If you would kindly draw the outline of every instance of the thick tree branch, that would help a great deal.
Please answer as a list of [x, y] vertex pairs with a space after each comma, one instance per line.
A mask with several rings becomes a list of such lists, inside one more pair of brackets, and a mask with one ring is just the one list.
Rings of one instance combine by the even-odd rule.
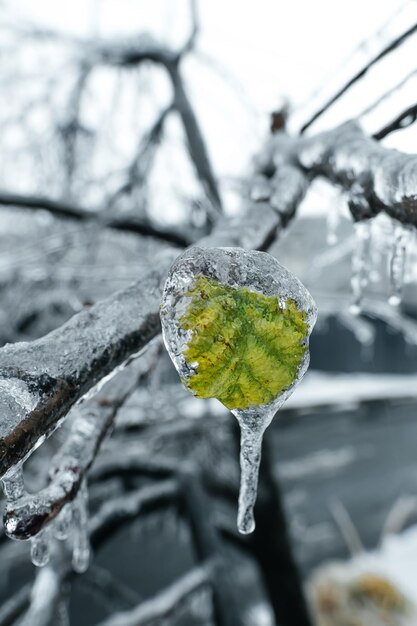
[[366, 136], [356, 122], [350, 121], [335, 129], [310, 138], [290, 138], [283, 134], [277, 134], [270, 143], [269, 158], [277, 164], [283, 159], [299, 166], [310, 176], [321, 175], [342, 186], [349, 193], [349, 205], [355, 220], [372, 217], [382, 211], [403, 223], [417, 226], [417, 156], [385, 148], [375, 140]]
[[48, 486], [33, 495], [25, 494], [17, 500], [6, 503], [3, 521], [7, 534], [14, 539], [27, 539], [36, 535], [57, 516], [65, 505], [73, 501], [77, 494], [81, 484], [93, 462], [103, 440], [107, 434], [119, 409], [136, 387], [138, 379], [146, 371], [152, 369], [152, 363], [159, 353], [159, 344], [148, 348], [147, 354], [111, 379], [94, 397], [72, 410], [73, 421], [69, 435], [62, 447], [51, 461], [49, 472], [50, 482]]

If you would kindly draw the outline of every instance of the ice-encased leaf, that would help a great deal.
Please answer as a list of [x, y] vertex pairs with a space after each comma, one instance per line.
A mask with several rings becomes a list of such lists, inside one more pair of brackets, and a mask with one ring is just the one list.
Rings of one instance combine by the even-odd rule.
[[263, 433], [277, 411], [304, 374], [309, 362], [308, 339], [316, 319], [316, 307], [309, 293], [298, 279], [294, 276], [273, 257], [265, 253], [234, 248], [205, 248], [193, 247], [177, 259], [171, 268], [165, 285], [161, 307], [161, 319], [165, 345], [185, 385], [198, 397], [216, 397], [236, 415], [241, 429], [241, 488], [239, 502], [238, 527], [243, 532], [252, 532], [254, 525], [252, 509], [256, 498], [256, 491]]
[[308, 331], [305, 311], [300, 312], [294, 300], [274, 297], [251, 291], [247, 288], [233, 288], [201, 275], [197, 275], [192, 286], [184, 295], [191, 300], [186, 311], [179, 320], [181, 326], [192, 333], [183, 355], [188, 363], [198, 363], [195, 373], [184, 382], [197, 397], [206, 398], [215, 397], [231, 410], [244, 409], [269, 403], [285, 390], [294, 380], [306, 349], [305, 341]]

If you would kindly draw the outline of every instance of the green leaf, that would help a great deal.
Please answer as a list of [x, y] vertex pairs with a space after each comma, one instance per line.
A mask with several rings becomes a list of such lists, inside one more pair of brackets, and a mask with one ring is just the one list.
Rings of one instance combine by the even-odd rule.
[[242, 288], [236, 289], [199, 274], [185, 295], [190, 301], [179, 322], [183, 329], [192, 331], [191, 337], [183, 353], [188, 364], [197, 363], [196, 372], [184, 383], [196, 396], [202, 398], [216, 397], [229, 409], [243, 409], [269, 403], [284, 391], [294, 382], [307, 347], [308, 326], [305, 312], [299, 311], [294, 300], [268, 296]]

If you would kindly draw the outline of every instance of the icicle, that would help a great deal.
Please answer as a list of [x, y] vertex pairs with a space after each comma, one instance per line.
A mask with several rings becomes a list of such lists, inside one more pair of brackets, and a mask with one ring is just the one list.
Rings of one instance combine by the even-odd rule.
[[272, 192], [270, 183], [266, 177], [260, 176], [252, 182], [250, 193], [250, 198], [255, 202], [265, 201], [269, 200]]
[[88, 567], [90, 558], [90, 548], [88, 524], [88, 493], [85, 479], [80, 487], [78, 494], [73, 504], [73, 550], [72, 563], [74, 571], [78, 573], [82, 573], [86, 571]]
[[57, 626], [70, 626], [70, 621], [68, 605], [68, 599], [64, 598], [59, 602], [56, 613]]
[[61, 512], [57, 518], [54, 525], [55, 537], [60, 540], [64, 540], [68, 538], [71, 530], [72, 514], [72, 508], [70, 504], [66, 504], [63, 508]]
[[7, 502], [8, 503], [14, 502], [24, 495], [25, 491], [23, 472], [23, 466], [19, 463], [10, 469], [2, 478], [2, 482], [4, 494]]
[[237, 527], [242, 534], [249, 534], [255, 529], [254, 508], [256, 502], [259, 470], [261, 458], [262, 443], [263, 435], [272, 418], [270, 411], [266, 411], [264, 416], [260, 410], [257, 415], [246, 415], [243, 411], [237, 417], [240, 426], [241, 436], [240, 463], [241, 472], [239, 498]]
[[337, 233], [340, 222], [340, 216], [341, 218], [339, 207], [335, 206], [327, 213], [326, 226], [327, 226], [326, 241], [329, 246], [333, 246], [337, 244], [338, 240], [338, 233]]
[[356, 244], [352, 256], [352, 274], [351, 278], [352, 298], [352, 302], [350, 308], [351, 314], [358, 315], [361, 311], [361, 307], [364, 291], [368, 283], [368, 268], [371, 245], [371, 228], [369, 219], [354, 223], [356, 238]]
[[50, 546], [49, 529], [46, 528], [40, 532], [34, 537], [30, 540], [31, 546], [31, 559], [33, 564], [38, 567], [42, 567], [46, 565], [49, 561], [50, 555]]
[[372, 322], [362, 317], [359, 317], [348, 312], [338, 312], [337, 317], [340, 323], [352, 332], [361, 347], [361, 354], [363, 359], [368, 361], [372, 359], [375, 344], [376, 332], [376, 328]]
[[405, 273], [407, 245], [409, 238], [409, 230], [402, 225], [398, 225], [395, 230], [392, 252], [390, 262], [389, 276], [390, 282], [390, 292], [389, 303], [393, 306], [397, 306], [401, 303]]
[[[252, 532], [255, 526], [253, 511], [256, 497], [263, 434], [275, 414], [306, 372], [309, 362], [308, 339], [316, 320], [316, 307], [308, 291], [293, 275], [268, 254], [235, 248], [193, 248], [184, 253], [172, 266], [164, 290], [161, 306], [161, 320], [165, 345], [183, 382], [194, 395], [205, 398], [217, 398], [237, 417], [241, 430], [241, 485], [239, 499], [238, 525], [239, 531], [246, 534]], [[286, 354], [288, 359], [282, 360], [280, 354]]]

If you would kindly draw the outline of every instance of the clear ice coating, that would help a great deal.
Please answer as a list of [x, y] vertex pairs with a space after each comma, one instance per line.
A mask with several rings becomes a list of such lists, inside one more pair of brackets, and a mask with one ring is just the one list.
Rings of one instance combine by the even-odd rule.
[[[298, 279], [294, 276], [273, 257], [266, 253], [235, 248], [205, 248], [195, 247], [188, 250], [176, 260], [170, 270], [164, 289], [161, 305], [161, 318], [164, 342], [178, 373], [184, 382], [189, 381], [198, 372], [199, 362], [188, 362], [184, 353], [193, 335], [193, 329], [185, 330], [181, 321], [190, 303], [189, 293], [195, 286], [196, 279], [205, 278], [232, 289], [240, 289], [276, 299], [280, 310], [284, 312], [289, 301], [294, 302], [297, 310], [303, 314], [306, 330], [302, 343], [305, 347], [292, 382], [280, 393], [266, 404], [260, 404], [243, 408], [229, 407], [238, 420], [241, 432], [241, 450], [240, 454], [241, 482], [239, 498], [238, 525], [239, 531], [246, 534], [252, 532], [255, 527], [253, 510], [256, 499], [259, 468], [263, 435], [274, 415], [291, 393], [306, 372], [309, 362], [308, 339], [316, 320], [317, 313], [315, 304], [310, 294]], [[219, 342], [225, 338], [219, 336]]]
[[351, 313], [357, 315], [361, 312], [362, 302], [364, 291], [368, 283], [368, 275], [371, 246], [371, 224], [370, 220], [364, 220], [355, 223], [354, 226], [356, 237], [356, 241], [352, 256], [352, 274], [351, 278], [352, 300], [350, 308]]
[[25, 489], [23, 473], [23, 468], [21, 462], [11, 468], [2, 478], [3, 489], [7, 504], [13, 502], [17, 500], [24, 495]]
[[55, 537], [59, 540], [66, 540], [71, 532], [72, 516], [72, 504], [66, 504], [56, 519], [54, 525], [54, 531]]
[[73, 533], [73, 546], [72, 565], [75, 572], [80, 573], [84, 573], [88, 567], [90, 559], [90, 547], [88, 521], [88, 491], [86, 481], [84, 480], [73, 503], [72, 517], [73, 525], [72, 531]]
[[328, 212], [326, 222], [327, 231], [326, 234], [326, 243], [330, 246], [335, 246], [338, 242], [338, 230], [340, 223], [341, 219], [341, 215], [340, 208], [337, 206]]
[[407, 246], [409, 239], [410, 233], [409, 229], [399, 224], [398, 224], [395, 229], [389, 272], [390, 286], [390, 292], [389, 303], [394, 306], [398, 306], [401, 302], [405, 275], [405, 273]]
[[33, 564], [38, 567], [42, 567], [46, 565], [49, 561], [50, 555], [50, 542], [49, 529], [47, 528], [40, 532], [34, 537], [30, 540], [31, 546], [31, 559]]

